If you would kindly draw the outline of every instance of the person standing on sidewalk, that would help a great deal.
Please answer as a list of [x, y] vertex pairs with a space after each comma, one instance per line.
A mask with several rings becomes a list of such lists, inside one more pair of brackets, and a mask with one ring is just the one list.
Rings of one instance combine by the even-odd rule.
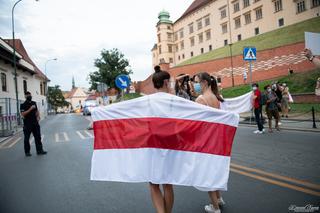
[[272, 117], [276, 118], [275, 119], [275, 128], [279, 131], [280, 131], [279, 124], [279, 113], [277, 105], [277, 96], [273, 90], [272, 90], [270, 85], [268, 85], [265, 87], [267, 94], [266, 106], [266, 110], [268, 119], [269, 129], [269, 133], [272, 133]]
[[255, 118], [258, 128], [259, 129], [253, 132], [256, 134], [260, 134], [264, 133], [264, 130], [262, 118], [262, 105], [261, 103], [262, 97], [261, 93], [259, 89], [259, 85], [257, 83], [253, 83], [252, 85], [253, 93], [253, 105]]
[[41, 140], [41, 135], [39, 122], [40, 118], [39, 112], [37, 107], [36, 102], [32, 101], [32, 97], [30, 92], [26, 92], [25, 94], [26, 100], [23, 104], [20, 105], [20, 111], [23, 118], [24, 126], [23, 125], [24, 139], [24, 148], [25, 154], [28, 158], [29, 157], [31, 156], [30, 149], [30, 141], [29, 141], [31, 133], [33, 134], [35, 141], [36, 148], [37, 152], [38, 155], [42, 155], [47, 154], [47, 152], [43, 150], [43, 148]]

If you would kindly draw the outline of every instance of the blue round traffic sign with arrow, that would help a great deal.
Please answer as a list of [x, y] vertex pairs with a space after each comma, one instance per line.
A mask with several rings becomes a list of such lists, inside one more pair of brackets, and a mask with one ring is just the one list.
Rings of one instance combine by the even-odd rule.
[[123, 89], [127, 88], [130, 84], [130, 81], [129, 76], [125, 75], [120, 75], [116, 77], [115, 83], [118, 88], [123, 90]]

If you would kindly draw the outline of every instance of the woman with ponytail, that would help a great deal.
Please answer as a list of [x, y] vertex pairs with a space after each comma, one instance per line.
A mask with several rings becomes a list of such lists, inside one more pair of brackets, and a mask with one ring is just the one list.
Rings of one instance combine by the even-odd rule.
[[[220, 102], [224, 102], [224, 101], [219, 92], [219, 91], [216, 79], [205, 72], [203, 72], [196, 75], [194, 81], [194, 88], [195, 92], [199, 94], [198, 99], [197, 97], [196, 102], [205, 105], [215, 108], [219, 109], [220, 107]], [[211, 200], [212, 204], [206, 205], [205, 207], [205, 211], [208, 212], [217, 213], [221, 213], [219, 206], [221, 206], [225, 205], [225, 203], [222, 198], [219, 191], [208, 191], [208, 193]], [[206, 189], [198, 189], [207, 191]]]
[[[162, 184], [163, 190], [163, 195], [162, 193], [159, 184], [149, 183], [150, 185], [150, 189], [152, 201], [156, 209], [157, 213], [171, 213], [172, 211], [174, 201], [174, 197], [173, 186], [170, 184]], [[153, 84], [155, 89], [157, 89], [157, 92], [162, 92], [169, 93], [170, 90], [169, 85], [170, 74], [168, 72], [164, 71], [161, 70], [160, 66], [155, 66], [154, 68], [155, 72], [152, 77]]]

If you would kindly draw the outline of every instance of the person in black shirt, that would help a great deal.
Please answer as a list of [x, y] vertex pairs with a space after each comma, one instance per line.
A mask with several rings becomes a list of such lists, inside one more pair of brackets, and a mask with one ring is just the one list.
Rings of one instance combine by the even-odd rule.
[[37, 152], [38, 155], [42, 155], [47, 154], [47, 152], [43, 150], [41, 139], [40, 127], [39, 123], [40, 117], [39, 112], [37, 108], [36, 102], [32, 101], [32, 97], [30, 92], [26, 92], [25, 94], [26, 100], [23, 104], [20, 105], [20, 111], [23, 118], [24, 124], [23, 130], [24, 132], [24, 148], [25, 154], [27, 157], [31, 156], [30, 149], [30, 145], [29, 141], [31, 133], [33, 134], [35, 141], [36, 148]]

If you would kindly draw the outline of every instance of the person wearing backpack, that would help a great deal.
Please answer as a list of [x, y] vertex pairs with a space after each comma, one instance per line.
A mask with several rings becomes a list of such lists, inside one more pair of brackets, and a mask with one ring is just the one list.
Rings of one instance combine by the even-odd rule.
[[259, 129], [253, 132], [256, 134], [262, 134], [264, 133], [264, 129], [262, 119], [262, 109], [263, 101], [261, 93], [259, 89], [259, 85], [257, 83], [253, 83], [252, 85], [253, 95], [253, 105], [255, 118], [258, 128]]

